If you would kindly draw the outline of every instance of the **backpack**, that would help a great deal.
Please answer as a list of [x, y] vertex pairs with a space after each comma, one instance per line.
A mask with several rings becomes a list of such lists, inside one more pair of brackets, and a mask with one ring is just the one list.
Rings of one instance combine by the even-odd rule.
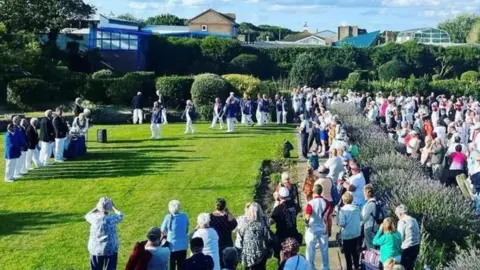
[[375, 204], [376, 211], [375, 209], [375, 215], [372, 215], [375, 221], [378, 225], [382, 224], [384, 220], [387, 216], [387, 211], [386, 206], [383, 202], [375, 200], [375, 201], [372, 202]]
[[332, 186], [331, 187], [332, 205], [332, 207], [334, 207], [338, 205], [340, 201], [340, 195], [337, 187], [333, 180], [333, 179], [330, 178]]

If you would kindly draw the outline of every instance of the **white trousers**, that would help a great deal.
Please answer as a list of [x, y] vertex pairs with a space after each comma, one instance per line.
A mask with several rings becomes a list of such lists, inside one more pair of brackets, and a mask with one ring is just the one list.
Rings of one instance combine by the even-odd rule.
[[152, 135], [152, 137], [150, 138], [159, 139], [161, 138], [161, 124], [153, 123], [151, 123], [150, 127]]
[[305, 232], [306, 253], [307, 267], [308, 270], [315, 270], [315, 258], [316, 246], [318, 242], [320, 246], [320, 250], [322, 257], [322, 270], [328, 270], [329, 268], [328, 242], [329, 240], [328, 234], [324, 234], [324, 232], [319, 232], [313, 233], [307, 228]]
[[246, 116], [242, 111], [241, 116], [241, 124], [245, 124], [246, 122]]
[[195, 132], [192, 120], [191, 119], [187, 119], [185, 133], [188, 133], [190, 130], [192, 134], [193, 133]]
[[276, 114], [277, 118], [276, 116], [277, 120], [277, 124], [281, 124], [282, 116], [282, 112], [281, 111], [277, 111]]
[[223, 121], [222, 117], [221, 117], [218, 115], [214, 115], [210, 128], [213, 129], [215, 126], [218, 120], [220, 127], [220, 129], [223, 129]]
[[165, 109], [163, 109], [161, 113], [162, 113], [163, 123], [164, 124], [168, 124], [167, 117], [167, 110]]
[[16, 161], [19, 159], [6, 159], [5, 162], [5, 180], [13, 180], [15, 175]]
[[140, 124], [144, 123], [143, 122], [143, 110], [141, 109], [134, 109], [133, 112], [133, 124], [136, 124], [138, 122]]
[[31, 166], [32, 160], [33, 162], [38, 169], [39, 166], [40, 168], [42, 164], [39, 159], [39, 153], [37, 149], [28, 149], [26, 156], [25, 164], [25, 168], [27, 171], [31, 169], [32, 168]]
[[15, 166], [15, 177], [20, 176], [23, 174], [25, 174], [29, 171], [27, 171], [25, 169], [24, 163], [25, 165], [26, 152], [22, 151], [21, 150], [21, 154], [20, 158], [17, 159]]
[[257, 121], [257, 125], [261, 125], [260, 126], [264, 124], [264, 121], [263, 116], [264, 116], [263, 112], [257, 111], [256, 114]]
[[287, 124], [287, 112], [282, 112], [282, 118], [283, 116], [282, 122], [283, 124]]
[[55, 138], [55, 160], [58, 161], [63, 161], [64, 159], [63, 157], [65, 149], [66, 143], [65, 145], [66, 139], [67, 138]]
[[269, 119], [270, 121], [269, 116], [270, 116], [268, 112], [262, 112], [263, 120], [265, 124], [268, 124], [270, 122]]
[[227, 118], [227, 132], [234, 132], [235, 125], [234, 120], [236, 118]]
[[51, 156], [52, 155], [53, 143], [45, 142], [41, 141], [40, 144], [41, 149], [40, 152], [40, 161], [44, 166], [48, 165], [48, 160]]
[[255, 123], [253, 121], [252, 119], [252, 115], [245, 115], [245, 126], [249, 126]]

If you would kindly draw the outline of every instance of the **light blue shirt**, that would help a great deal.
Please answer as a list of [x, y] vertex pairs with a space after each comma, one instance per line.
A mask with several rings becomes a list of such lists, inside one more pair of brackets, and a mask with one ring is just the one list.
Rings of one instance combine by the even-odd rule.
[[174, 215], [170, 214], [166, 215], [161, 226], [161, 231], [167, 234], [167, 240], [169, 243], [169, 247], [172, 252], [184, 250], [187, 250], [188, 244], [188, 236], [187, 236], [189, 224], [188, 217], [185, 213], [178, 213]]

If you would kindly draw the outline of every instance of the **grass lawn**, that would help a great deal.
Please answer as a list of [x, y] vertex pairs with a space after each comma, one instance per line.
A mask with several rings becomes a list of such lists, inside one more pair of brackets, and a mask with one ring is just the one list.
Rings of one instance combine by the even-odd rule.
[[[16, 183], [0, 182], [0, 247], [1, 269], [89, 269], [87, 247], [89, 225], [84, 219], [84, 215], [93, 208], [101, 196], [110, 196], [119, 209], [125, 213], [125, 219], [119, 226], [120, 247], [118, 268], [123, 269], [135, 241], [144, 239], [150, 226], [159, 226], [167, 210], [168, 200], [179, 199], [185, 212], [189, 215], [192, 229], [196, 224], [196, 218], [199, 213], [213, 211], [216, 197], [226, 197], [229, 210], [237, 216], [242, 214], [245, 203], [252, 200], [257, 173], [262, 160], [274, 158], [277, 147], [287, 138], [294, 143], [293, 127], [270, 126], [259, 128], [240, 128], [236, 134], [226, 134], [222, 131], [209, 131], [207, 124], [196, 124], [197, 134], [183, 135], [184, 124], [170, 124], [162, 128], [164, 139], [157, 141], [148, 140], [150, 135], [149, 124], [138, 125], [96, 126], [90, 131], [87, 155], [77, 160], [35, 170]], [[109, 144], [94, 143], [97, 128], [107, 128]], [[1, 159], [0, 168], [3, 178], [5, 161]]]

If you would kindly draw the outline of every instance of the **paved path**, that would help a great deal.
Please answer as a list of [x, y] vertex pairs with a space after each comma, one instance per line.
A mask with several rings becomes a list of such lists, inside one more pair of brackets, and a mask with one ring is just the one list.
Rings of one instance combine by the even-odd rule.
[[[345, 257], [341, 254], [339, 249], [336, 244], [335, 236], [339, 229], [334, 220], [332, 230], [332, 235], [329, 240], [329, 260], [330, 270], [341, 270], [346, 269]], [[303, 160], [299, 160], [297, 164], [298, 172], [299, 188], [300, 192], [302, 189], [303, 181], [305, 178], [307, 171], [307, 162]], [[321, 269], [321, 265], [322, 260], [320, 250], [317, 249], [316, 254], [316, 260], [315, 265], [317, 269]], [[297, 134], [297, 150], [298, 156], [301, 156], [301, 149], [300, 138]], [[306, 205], [305, 199], [302, 192], [302, 206]], [[320, 164], [323, 164], [327, 159], [320, 159]]]

